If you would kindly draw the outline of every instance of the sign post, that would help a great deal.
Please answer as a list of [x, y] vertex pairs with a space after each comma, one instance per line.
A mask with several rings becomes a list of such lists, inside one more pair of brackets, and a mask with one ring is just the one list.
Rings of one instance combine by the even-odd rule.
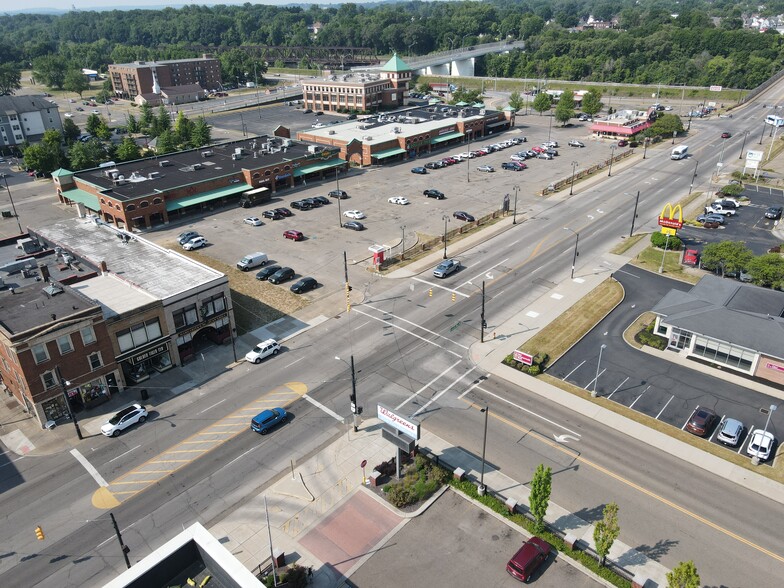
[[365, 473], [365, 468], [367, 464], [367, 460], [363, 459], [360, 465], [360, 466], [362, 470], [362, 480], [363, 478], [362, 484], [365, 485], [367, 484]]

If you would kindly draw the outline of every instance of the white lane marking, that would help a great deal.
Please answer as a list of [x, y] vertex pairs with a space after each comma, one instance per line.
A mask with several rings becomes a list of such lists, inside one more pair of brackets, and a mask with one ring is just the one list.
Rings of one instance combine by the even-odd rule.
[[217, 406], [226, 400], [226, 398], [225, 398], [210, 406], [204, 409], [197, 414], [201, 414]]
[[227, 463], [225, 467], [230, 465], [236, 462], [251, 452], [256, 450], [256, 449], [261, 446], [258, 445], [254, 447], [236, 457], [235, 459]]
[[461, 296], [465, 298], [470, 298], [470, 295], [460, 292], [452, 288], [447, 287], [437, 283], [430, 282], [420, 278], [412, 277], [411, 279], [422, 283], [432, 287], [438, 288]]
[[340, 422], [344, 422], [345, 418], [336, 413], [327, 407], [306, 394], [302, 396], [309, 402], [330, 416], [331, 416]]
[[85, 469], [94, 479], [99, 486], [104, 487], [108, 487], [108, 484], [96, 469], [77, 449], [72, 449], [70, 452], [82, 465]]
[[478, 366], [474, 366], [459, 377], [443, 390], [432, 398], [415, 412], [412, 416], [416, 416], [423, 411], [427, 409], [430, 405], [436, 401], [447, 392], [455, 385], [471, 373]]
[[[458, 357], [462, 357], [457, 353], [447, 349], [443, 346], [437, 343], [401, 327], [384, 320], [363, 312], [355, 307], [351, 310], [358, 313], [402, 331], [427, 343], [440, 348], [446, 352]], [[466, 349], [464, 346], [454, 343], [454, 344]]]
[[715, 427], [713, 432], [708, 439], [709, 442], [713, 440], [713, 437], [719, 429], [721, 424], [724, 420], [726, 417], [726, 415], [723, 415], [720, 421], [719, 426]]
[[[685, 428], [689, 421], [691, 417], [691, 415], [680, 429], [685, 430]], [[695, 411], [699, 409], [699, 405], [694, 409]]]
[[629, 407], [630, 409], [633, 408], [634, 404], [644, 395], [644, 392], [643, 392], [633, 401]]
[[8, 461], [10, 462], [0, 465], [0, 468], [10, 465], [15, 462], [20, 460], [24, 458], [26, 456], [21, 456], [16, 459]]
[[581, 434], [571, 430], [556, 422], [543, 416], [500, 396], [480, 387], [479, 389], [484, 393], [489, 395], [510, 405], [535, 417], [572, 434], [577, 436], [579, 438]]
[[467, 350], [469, 349], [468, 347], [455, 342], [447, 337], [430, 330], [409, 320], [394, 314], [388, 312], [373, 306], [367, 304], [363, 304], [363, 306], [366, 306], [380, 312], [387, 314], [397, 320], [407, 323], [436, 337], [443, 338], [457, 346]]
[[674, 397], [674, 395], [671, 396], [671, 397], [664, 406], [661, 410], [656, 416], [657, 421], [661, 415], [667, 407]]
[[458, 288], [468, 284], [474, 285], [471, 281], [480, 277], [485, 276], [492, 270], [496, 268], [500, 265], [506, 262], [510, 258], [505, 258], [497, 263], [482, 271], [462, 284], [458, 286]]
[[481, 380], [476, 382], [462, 393], [457, 399], [461, 399], [468, 394], [482, 383], [482, 381]]
[[284, 366], [284, 369], [289, 367], [304, 359], [307, 359], [305, 358], [309, 356], [303, 356]]
[[124, 456], [142, 446], [138, 445], [134, 447], [125, 452], [110, 460], [109, 460], [108, 464]]
[[626, 377], [613, 391], [607, 398], [609, 400], [615, 392], [617, 392], [626, 381], [628, 381], [629, 377]]
[[422, 387], [408, 398], [397, 406], [395, 410], [398, 410], [413, 399], [439, 379], [462, 362], [462, 359], [456, 362], [451, 366], [447, 368]]
[[[746, 442], [750, 442], [751, 437], [755, 427], [754, 428], [753, 424], [749, 430], [746, 440]], [[739, 449], [738, 450], [738, 454], [741, 454], [741, 452], [745, 444], [746, 443], [740, 443]]]
[[570, 372], [563, 378], [562, 377], [562, 381], [566, 381], [571, 375], [585, 363], [585, 361], [584, 361], [579, 364]]
[[577, 438], [567, 434], [557, 435], [553, 434], [554, 439], [558, 442], [561, 443], [568, 443], [569, 440], [579, 441], [581, 440]]

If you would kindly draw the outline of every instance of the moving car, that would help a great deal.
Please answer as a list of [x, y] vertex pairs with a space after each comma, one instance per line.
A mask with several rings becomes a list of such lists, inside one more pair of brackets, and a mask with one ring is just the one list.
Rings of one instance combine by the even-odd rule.
[[268, 266], [264, 268], [257, 272], [255, 276], [257, 280], [265, 281], [272, 275], [282, 268], [277, 265], [271, 265], [273, 266]]
[[428, 173], [427, 169], [424, 167], [415, 167], [411, 169], [411, 172], [417, 174], [421, 174], [423, 175]]
[[345, 228], [357, 231], [361, 231], [365, 229], [365, 226], [361, 223], [357, 221], [349, 221], [341, 225]]
[[304, 277], [291, 286], [290, 290], [294, 293], [299, 294], [315, 289], [318, 285], [317, 279], [310, 277]]
[[584, 143], [578, 140], [570, 140], [568, 143], [569, 146], [582, 148], [586, 146]]
[[118, 412], [103, 425], [101, 427], [101, 433], [106, 436], [113, 437], [119, 436], [122, 431], [136, 423], [142, 423], [146, 421], [149, 412], [145, 408], [138, 404], [132, 404]]
[[538, 537], [532, 537], [524, 543], [521, 547], [512, 557], [507, 564], [506, 568], [507, 572], [515, 578], [523, 582], [527, 582], [541, 565], [546, 561], [549, 556], [552, 549], [549, 543]]
[[686, 249], [684, 253], [682, 263], [686, 265], [696, 266], [699, 261], [699, 252], [694, 249]]
[[276, 210], [267, 210], [262, 213], [262, 217], [265, 218], [272, 220], [280, 220], [284, 218], [284, 216]]
[[397, 197], [392, 197], [388, 199], [388, 202], [393, 204], [400, 205], [405, 205], [409, 204], [409, 203], [408, 199], [404, 197], [399, 196]]
[[722, 140], [723, 139], [727, 139], [731, 137], [731, 133], [727, 132], [723, 132], [721, 135]]
[[769, 207], [764, 214], [765, 218], [776, 220], [776, 219], [780, 219], [784, 210], [781, 206], [775, 206], [773, 207]]
[[186, 231], [178, 235], [178, 244], [183, 245], [192, 239], [201, 235], [195, 231]]
[[490, 173], [495, 171], [493, 167], [490, 165], [482, 165], [477, 167], [477, 171], [486, 172]]
[[208, 242], [206, 238], [202, 236], [194, 237], [194, 238], [182, 245], [183, 249], [190, 251], [206, 246]]
[[716, 438], [720, 442], [733, 447], [738, 445], [744, 428], [743, 423], [737, 419], [727, 418], [720, 424]]
[[328, 194], [328, 196], [333, 198], [344, 199], [348, 198], [348, 195], [346, 191], [342, 190], [331, 190]]
[[702, 437], [706, 437], [709, 433], [713, 425], [718, 418], [718, 415], [711, 409], [698, 406], [693, 412], [685, 426], [685, 430], [695, 435]]
[[254, 226], [262, 226], [263, 222], [257, 217], [248, 217], [243, 220], [244, 224], [248, 224]]
[[445, 199], [445, 195], [441, 191], [434, 189], [427, 189], [423, 191], [423, 195], [429, 198], [434, 198], [438, 200], [442, 200]]
[[747, 449], [748, 455], [759, 458], [761, 460], [767, 460], [770, 456], [772, 448], [775, 443], [775, 436], [770, 432], [757, 429], [752, 434]]
[[460, 269], [461, 265], [460, 261], [455, 259], [449, 259], [441, 262], [433, 271], [433, 275], [438, 278], [444, 278], [451, 274]]
[[357, 210], [351, 210], [343, 212], [343, 216], [356, 220], [366, 218], [364, 214], [361, 211]]
[[294, 270], [289, 267], [283, 267], [276, 272], [268, 278], [268, 281], [273, 284], [279, 284], [289, 280], [293, 278], [295, 274]]
[[299, 231], [295, 230], [287, 230], [283, 232], [284, 239], [290, 239], [296, 241], [301, 241], [305, 239], [305, 237], [303, 233]]
[[253, 418], [251, 422], [251, 429], [254, 431], [264, 435], [277, 425], [285, 423], [287, 420], [287, 414], [285, 410], [278, 407], [279, 408], [268, 409], [263, 411]]
[[468, 213], [464, 211], [456, 211], [453, 213], [453, 217], [459, 220], [462, 220], [468, 222], [474, 222], [475, 218], [471, 215]]
[[250, 351], [245, 356], [245, 360], [250, 363], [259, 364], [261, 360], [271, 355], [273, 356], [278, 354], [280, 350], [280, 344], [274, 339], [268, 339], [259, 343]]

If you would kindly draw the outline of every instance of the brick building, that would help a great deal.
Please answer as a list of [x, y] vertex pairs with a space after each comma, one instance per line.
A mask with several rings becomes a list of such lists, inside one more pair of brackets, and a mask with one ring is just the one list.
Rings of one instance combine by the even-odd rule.
[[116, 96], [135, 101], [137, 96], [148, 94], [160, 94], [161, 89], [172, 88], [197, 84], [204, 90], [209, 91], [218, 90], [221, 86], [221, 72], [219, 60], [206, 55], [200, 58], [146, 62], [142, 61], [123, 64], [108, 65], [109, 76]]

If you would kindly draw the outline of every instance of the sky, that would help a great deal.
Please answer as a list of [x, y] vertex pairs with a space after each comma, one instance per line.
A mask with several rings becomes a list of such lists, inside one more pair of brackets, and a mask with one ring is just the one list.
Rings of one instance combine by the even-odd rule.
[[[70, 10], [72, 5], [81, 10], [93, 10], [97, 8], [112, 9], [148, 8], [152, 7], [163, 8], [167, 6], [179, 6], [189, 4], [243, 4], [247, 2], [254, 4], [265, 4], [280, 5], [298, 3], [310, 3], [305, 0], [215, 0], [208, 1], [190, 0], [176, 0], [167, 2], [166, 0], [24, 0], [24, 10], [19, 10], [19, 3], [14, 0], [0, 0], [0, 12], [21, 12], [45, 9]], [[317, 4], [339, 3], [346, 0], [317, 0]]]

